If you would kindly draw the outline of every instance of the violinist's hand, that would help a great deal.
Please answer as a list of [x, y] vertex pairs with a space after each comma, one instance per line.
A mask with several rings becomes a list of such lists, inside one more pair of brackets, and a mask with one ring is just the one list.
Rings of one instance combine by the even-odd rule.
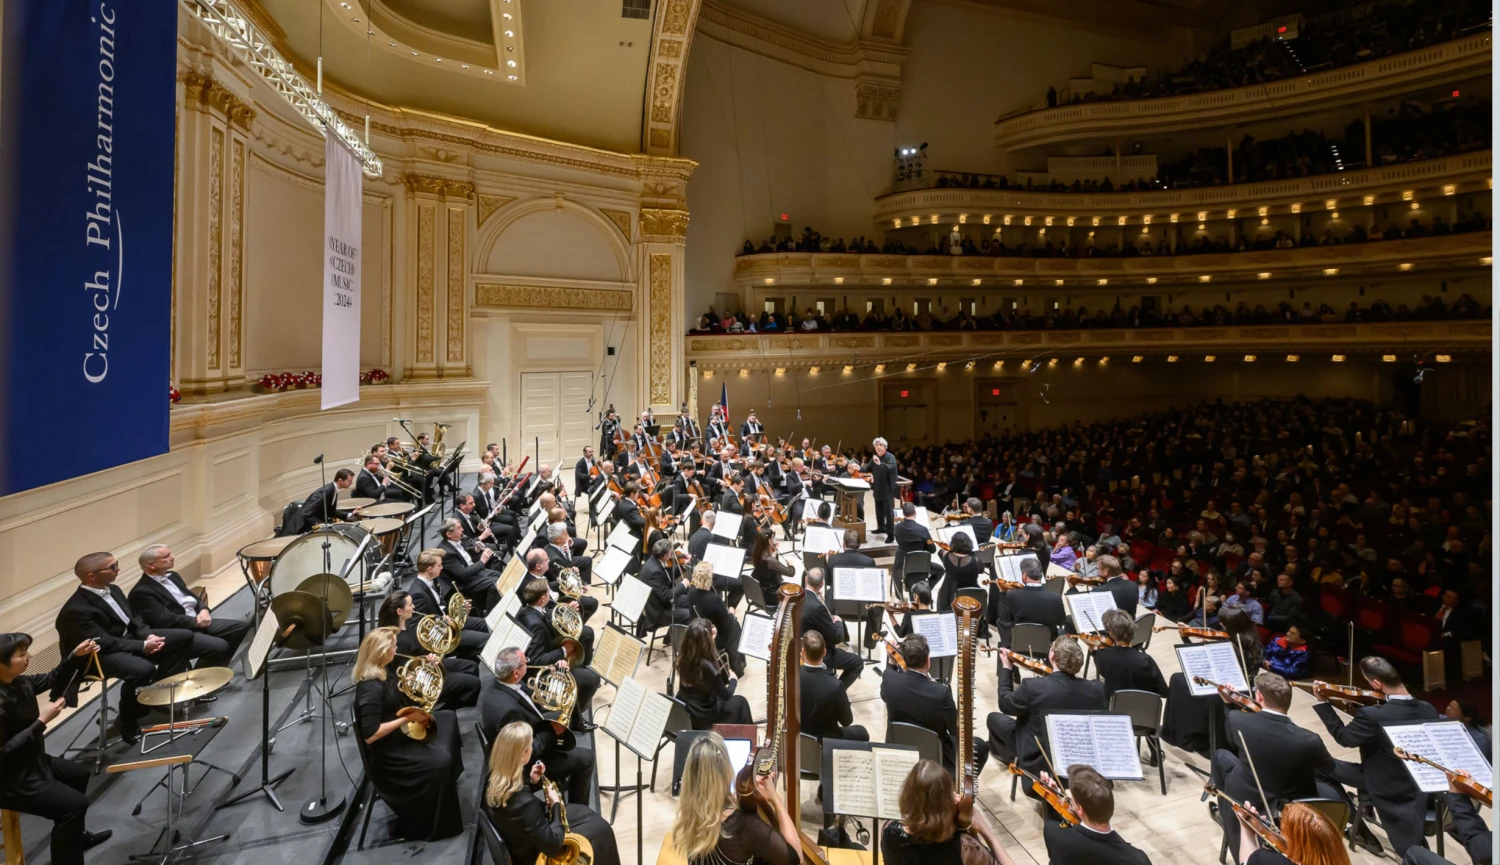
[[1013, 663], [1010, 650], [1002, 647], [999, 651], [999, 657], [1002, 668], [1009, 670], [1013, 669]]
[[[1465, 791], [1460, 788], [1456, 779], [1449, 777], [1449, 792], [1461, 795], [1468, 795]], [[1473, 782], [1473, 777], [1467, 770], [1459, 769], [1453, 773], [1466, 781]]]

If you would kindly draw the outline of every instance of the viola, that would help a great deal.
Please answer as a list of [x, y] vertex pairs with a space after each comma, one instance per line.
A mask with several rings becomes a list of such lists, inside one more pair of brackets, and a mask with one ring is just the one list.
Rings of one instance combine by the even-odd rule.
[[1429, 765], [1443, 772], [1456, 790], [1464, 795], [1475, 799], [1492, 808], [1492, 790], [1480, 784], [1468, 773], [1450, 769], [1420, 755], [1408, 752], [1396, 746], [1393, 750], [1396, 757], [1403, 760]]
[[1381, 705], [1386, 702], [1386, 696], [1378, 692], [1316, 680], [1311, 682], [1301, 681], [1294, 681], [1289, 684], [1307, 691], [1320, 700], [1338, 703], [1353, 707]]
[[1089, 645], [1091, 649], [1096, 649], [1107, 647], [1127, 647], [1129, 643], [1121, 643], [1107, 636], [1095, 633], [1080, 633], [1076, 635], [1079, 640]]
[[889, 661], [894, 664], [900, 669], [904, 671], [908, 669], [904, 658], [897, 643], [886, 631], [882, 630], [880, 636], [884, 645], [887, 655]]
[[1229, 685], [1215, 682], [1199, 676], [1192, 676], [1193, 682], [1196, 684], [1213, 686], [1225, 703], [1253, 713], [1262, 712], [1262, 707], [1250, 696], [1237, 691]]
[[1086, 576], [1075, 574], [1069, 574], [1067, 578], [1068, 582], [1075, 585], [1079, 584], [1090, 585], [1103, 585], [1107, 578], [1100, 576]]
[[1154, 632], [1170, 630], [1176, 630], [1186, 637], [1193, 637], [1205, 640], [1218, 640], [1222, 641], [1231, 639], [1229, 633], [1212, 629], [1181, 625], [1179, 626], [1158, 626], [1153, 628]]
[[1252, 829], [1261, 839], [1278, 852], [1285, 856], [1288, 852], [1288, 844], [1285, 837], [1275, 823], [1258, 813], [1248, 809], [1223, 792], [1208, 783], [1204, 788], [1206, 792], [1217, 796], [1229, 805], [1237, 817]]
[[1036, 659], [1001, 648], [981, 644], [977, 647], [983, 652], [994, 652], [1005, 651], [1013, 664], [1024, 668], [1041, 675], [1049, 675], [1055, 671], [1048, 661]]
[[1082, 821], [1082, 815], [1076, 804], [1069, 798], [1049, 778], [1046, 782], [1012, 762], [1007, 768], [1011, 774], [1024, 777], [1031, 782], [1031, 789], [1059, 815], [1063, 826], [1076, 825]]

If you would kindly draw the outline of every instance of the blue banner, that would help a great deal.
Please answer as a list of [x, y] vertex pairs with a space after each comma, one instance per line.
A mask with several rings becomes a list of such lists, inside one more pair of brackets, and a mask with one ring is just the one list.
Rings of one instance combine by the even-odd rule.
[[167, 452], [174, 183], [176, 3], [165, 0], [7, 0], [5, 7], [0, 76], [0, 366], [0, 494], [11, 494]]

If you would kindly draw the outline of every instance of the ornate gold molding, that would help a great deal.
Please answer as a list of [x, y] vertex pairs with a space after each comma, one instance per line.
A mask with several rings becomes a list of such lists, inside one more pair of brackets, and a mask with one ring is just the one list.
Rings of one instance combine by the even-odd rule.
[[630, 312], [633, 307], [632, 292], [622, 290], [527, 286], [483, 283], [475, 286], [475, 306], [490, 308], [514, 308]]
[[630, 212], [606, 209], [601, 209], [600, 212], [619, 228], [627, 241], [632, 240], [631, 219]]
[[475, 196], [475, 188], [472, 182], [433, 176], [407, 173], [403, 178], [403, 183], [410, 192], [430, 194], [446, 198], [471, 199]]
[[417, 223], [417, 302], [416, 335], [417, 344], [416, 361], [420, 363], [432, 363], [434, 358], [434, 329], [435, 263], [434, 258], [435, 208], [432, 204], [418, 204]]
[[855, 86], [856, 104], [855, 118], [895, 121], [902, 93], [901, 87], [880, 83], [862, 81]]
[[[671, 400], [671, 380], [672, 358], [671, 333], [673, 255], [669, 254], [651, 254], [649, 266], [650, 364], [650, 402], [654, 405], [670, 404]], [[686, 226], [686, 213], [682, 220], [683, 231]]]
[[486, 194], [477, 194], [477, 225], [482, 226], [496, 210], [517, 199], [512, 196], [505, 196]]
[[244, 296], [244, 234], [246, 145], [242, 139], [235, 139], [232, 143], [230, 186], [231, 192], [229, 238], [229, 348], [228, 369], [242, 369], [242, 351], [243, 331], [242, 312]]
[[211, 370], [220, 369], [220, 342], [222, 274], [221, 270], [223, 161], [224, 131], [217, 127], [210, 127], [209, 179], [209, 215], [207, 309], [208, 313], [207, 330], [207, 367]]
[[452, 363], [462, 363], [464, 359], [465, 335], [464, 331], [465, 313], [465, 223], [466, 207], [450, 205], [447, 209], [447, 317], [447, 362]]
[[199, 110], [217, 113], [229, 123], [248, 130], [258, 112], [228, 88], [209, 75], [191, 71], [184, 71], [179, 74], [178, 79], [184, 86], [185, 104]]
[[682, 93], [686, 75], [685, 65], [702, 0], [661, 0], [666, 6], [656, 20], [647, 80], [649, 113], [643, 133], [643, 149], [649, 154], [671, 155], [677, 151], [682, 105]]
[[685, 238], [689, 221], [689, 214], [686, 210], [670, 209], [642, 208], [640, 212], [640, 225], [643, 238], [667, 238], [679, 241]]

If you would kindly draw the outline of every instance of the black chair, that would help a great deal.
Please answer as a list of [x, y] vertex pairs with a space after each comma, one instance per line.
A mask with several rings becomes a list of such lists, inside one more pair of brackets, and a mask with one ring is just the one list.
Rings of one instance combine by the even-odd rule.
[[672, 623], [668, 629], [668, 643], [672, 650], [671, 657], [672, 661], [667, 682], [666, 693], [671, 694], [675, 692], [676, 647], [680, 645], [687, 628], [686, 624]]
[[1110, 711], [1130, 715], [1138, 750], [1140, 738], [1146, 738], [1156, 758], [1161, 792], [1166, 795], [1164, 757], [1160, 737], [1161, 712], [1164, 701], [1159, 693], [1140, 690], [1126, 689], [1117, 691], [1111, 696]]
[[493, 865], [511, 865], [511, 859], [508, 849], [498, 831], [486, 812], [482, 810], [476, 816], [476, 835], [482, 837], [484, 844], [488, 851]]
[[488, 762], [492, 744], [486, 735], [481, 724], [477, 721], [474, 726], [483, 757], [482, 766], [483, 770], [479, 774], [475, 806], [476, 819], [474, 833], [470, 843], [465, 865], [475, 865], [483, 838], [484, 824], [488, 822], [483, 813], [485, 794], [488, 777]]
[[370, 792], [368, 797], [362, 797], [356, 792], [355, 803], [363, 803], [364, 810], [357, 850], [363, 850], [367, 832], [373, 810], [377, 801], [381, 801], [381, 796], [370, 778], [368, 745], [358, 731], [358, 721], [353, 703], [351, 703], [351, 728], [354, 733], [361, 765], [364, 772], [364, 779], [369, 788]]
[[[685, 755], [686, 743], [681, 737], [686, 733], [692, 732], [692, 721], [685, 705], [674, 696], [666, 695], [671, 704], [662, 740], [658, 745], [656, 753], [653, 757], [658, 755], [668, 741], [677, 745], [677, 755]], [[674, 773], [672, 795], [677, 795], [680, 785], [681, 771], [674, 766]], [[654, 793], [659, 761], [653, 758], [651, 788]], [[680, 762], [680, 758], [674, 755], [674, 764]]]
[[1018, 623], [1013, 626], [1011, 634], [1011, 651], [1036, 659], [1046, 659], [1054, 638], [1050, 627], [1039, 623]]
[[759, 582], [752, 577], [741, 577], [741, 585], [748, 610], [756, 610], [769, 615], [770, 611], [766, 603], [763, 590]]
[[1131, 646], [1145, 650], [1149, 648], [1156, 616], [1154, 612], [1148, 611], [1135, 618], [1134, 631]]
[[941, 764], [943, 761], [941, 740], [937, 733], [917, 725], [905, 722], [890, 722], [886, 730], [885, 741], [891, 744], [912, 746], [917, 748], [922, 759], [928, 759]]
[[927, 551], [914, 551], [906, 554], [902, 562], [899, 577], [899, 583], [904, 593], [905, 586], [916, 582], [929, 580], [931, 573], [931, 553]]

